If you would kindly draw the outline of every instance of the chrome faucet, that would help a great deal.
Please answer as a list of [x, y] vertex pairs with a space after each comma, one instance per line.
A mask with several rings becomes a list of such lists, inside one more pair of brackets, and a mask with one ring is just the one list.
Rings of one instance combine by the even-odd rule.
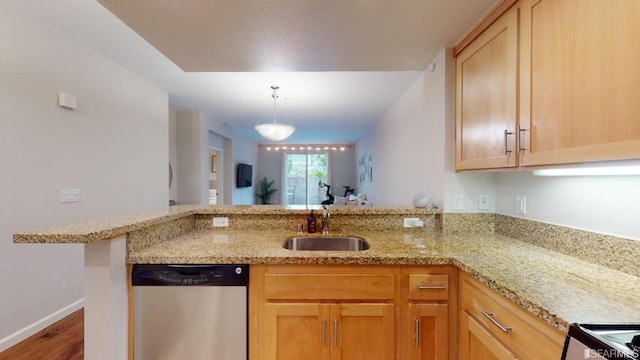
[[329, 222], [330, 213], [328, 207], [324, 205], [323, 204], [324, 211], [323, 209], [322, 226], [322, 234], [328, 234], [329, 232], [328, 228]]

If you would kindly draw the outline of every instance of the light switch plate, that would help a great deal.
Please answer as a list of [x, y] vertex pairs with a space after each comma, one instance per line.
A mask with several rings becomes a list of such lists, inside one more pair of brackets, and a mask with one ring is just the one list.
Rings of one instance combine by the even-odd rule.
[[78, 189], [62, 189], [64, 190], [60, 190], [60, 202], [62, 203], [66, 203], [79, 202], [80, 200], [80, 190]]
[[526, 196], [515, 196], [515, 213], [518, 214], [526, 214]]
[[464, 196], [461, 194], [455, 194], [454, 197], [454, 210], [456, 210], [460, 211], [464, 210]]

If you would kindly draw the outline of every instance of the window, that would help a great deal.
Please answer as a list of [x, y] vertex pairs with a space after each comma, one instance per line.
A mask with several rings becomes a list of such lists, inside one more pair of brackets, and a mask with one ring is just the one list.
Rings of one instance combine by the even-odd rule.
[[328, 152], [316, 152], [314, 153], [286, 153], [284, 159], [285, 163], [284, 186], [286, 190], [285, 197], [283, 203], [287, 205], [320, 205], [326, 198], [325, 194], [326, 188], [322, 187], [322, 183], [329, 183], [328, 165], [329, 161]]

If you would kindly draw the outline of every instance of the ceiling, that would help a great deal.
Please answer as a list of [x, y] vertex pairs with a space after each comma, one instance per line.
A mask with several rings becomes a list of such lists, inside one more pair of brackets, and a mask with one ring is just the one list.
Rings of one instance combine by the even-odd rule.
[[147, 0], [2, 0], [5, 4], [24, 16], [47, 22], [158, 85], [170, 94], [170, 105], [175, 108], [201, 111], [223, 123], [235, 132], [259, 142], [265, 142], [252, 128], [259, 119], [267, 120], [272, 117], [273, 102], [270, 85], [280, 85], [277, 122], [291, 122], [298, 129], [285, 143], [349, 143], [357, 141], [406, 90], [416, 82], [432, 60], [445, 48], [449, 47], [493, 7], [497, 0]]

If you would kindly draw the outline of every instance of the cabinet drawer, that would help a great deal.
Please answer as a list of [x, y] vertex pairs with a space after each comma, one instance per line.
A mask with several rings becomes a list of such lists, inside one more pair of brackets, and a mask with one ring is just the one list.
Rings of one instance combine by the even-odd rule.
[[264, 288], [265, 298], [271, 300], [393, 300], [395, 293], [395, 279], [394, 275], [354, 274], [266, 274]]
[[417, 274], [409, 274], [409, 300], [448, 300], [449, 294], [449, 279], [448, 275]]
[[461, 316], [467, 314], [473, 318], [486, 329], [488, 333], [504, 344], [521, 359], [557, 359], [561, 357], [564, 334], [547, 323], [530, 314], [520, 307], [477, 281], [467, 276], [461, 276], [460, 298]]

